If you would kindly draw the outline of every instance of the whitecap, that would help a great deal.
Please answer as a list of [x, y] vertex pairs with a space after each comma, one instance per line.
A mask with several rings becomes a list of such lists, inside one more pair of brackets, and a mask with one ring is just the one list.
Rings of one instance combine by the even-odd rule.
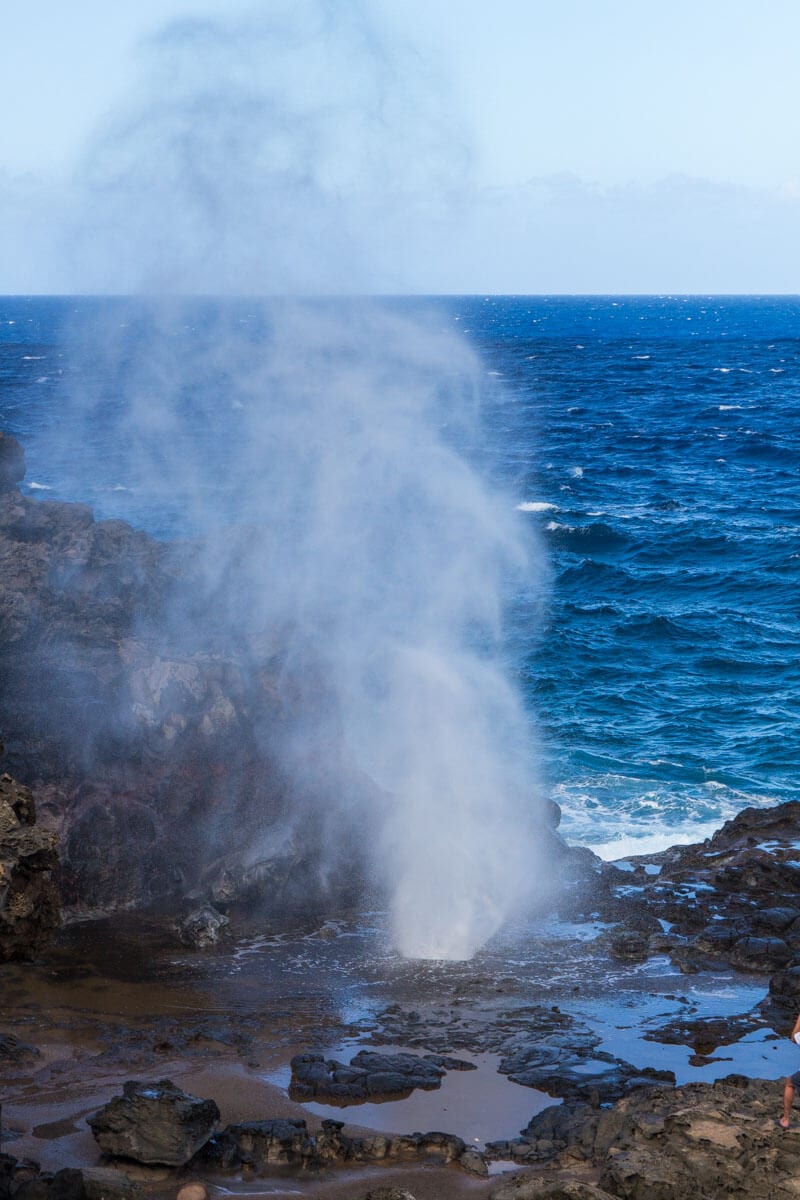
[[37, 482], [33, 481], [25, 485], [28, 489], [33, 490], [52, 490], [52, 488], [48, 485], [41, 484]]
[[36, 379], [36, 383], [39, 384], [44, 383], [48, 381], [49, 377], [45, 376], [44, 377], [40, 377]]
[[38, 361], [42, 360], [47, 357], [43, 355], [36, 356], [32, 355], [26, 355], [22, 357], [22, 361]]
[[675, 845], [686, 845], [701, 842], [712, 835], [720, 827], [721, 821], [715, 820], [682, 829], [678, 828], [666, 829], [659, 833], [639, 836], [633, 834], [619, 836], [609, 841], [589, 845], [590, 850], [606, 861], [613, 861], [630, 857], [658, 853]]
[[741, 410], [745, 407], [742, 405], [726, 405], [722, 404], [718, 406], [718, 411], [730, 411]]
[[553, 512], [558, 511], [558, 506], [550, 502], [538, 501], [531, 501], [527, 502], [522, 502], [516, 505], [517, 510], [523, 512]]
[[636, 355], [632, 358], [637, 361], [643, 361], [651, 359], [651, 355], [647, 354], [645, 355]]
[[569, 473], [571, 477], [578, 479], [583, 477], [584, 469], [579, 466], [571, 468]]
[[713, 368], [713, 372], [726, 373], [732, 373], [733, 368], [722, 367]]

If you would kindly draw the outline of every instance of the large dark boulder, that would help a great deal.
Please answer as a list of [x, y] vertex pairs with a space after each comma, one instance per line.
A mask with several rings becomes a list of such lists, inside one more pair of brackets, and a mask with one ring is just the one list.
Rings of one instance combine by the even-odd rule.
[[129, 1081], [124, 1084], [122, 1096], [118, 1096], [86, 1119], [102, 1151], [109, 1156], [134, 1160], [141, 1163], [181, 1166], [188, 1162], [212, 1136], [217, 1127], [220, 1115], [216, 1102], [191, 1096], [166, 1079], [154, 1083]]

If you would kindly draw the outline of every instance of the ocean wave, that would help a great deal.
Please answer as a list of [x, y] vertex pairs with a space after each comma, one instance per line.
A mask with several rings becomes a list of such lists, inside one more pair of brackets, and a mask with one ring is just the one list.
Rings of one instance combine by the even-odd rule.
[[586, 525], [569, 525], [550, 520], [545, 527], [550, 542], [555, 545], [582, 554], [605, 550], [617, 549], [629, 544], [629, 537], [605, 522], [596, 521]]
[[559, 507], [553, 503], [541, 501], [526, 501], [516, 505], [517, 510], [523, 512], [537, 513], [546, 512], [554, 512], [559, 511]]

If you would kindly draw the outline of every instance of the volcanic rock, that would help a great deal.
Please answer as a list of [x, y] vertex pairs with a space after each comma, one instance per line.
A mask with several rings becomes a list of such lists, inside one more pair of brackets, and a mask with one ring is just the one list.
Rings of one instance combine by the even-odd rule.
[[218, 944], [230, 922], [228, 917], [217, 911], [212, 905], [208, 904], [188, 914], [181, 922], [178, 929], [180, 940], [186, 945], [201, 949]]
[[[800, 961], [800, 802], [792, 801], [766, 809], [747, 808], [700, 844], [674, 847], [657, 855], [628, 859], [630, 870], [622, 871], [606, 863], [590, 900], [601, 920], [620, 922], [629, 931], [649, 932], [639, 912], [646, 912], [648, 922], [663, 922], [670, 932], [660, 933], [650, 928], [649, 951], [668, 952], [682, 972], [695, 972], [725, 963], [744, 971], [763, 973], [778, 971]], [[636, 938], [616, 932], [610, 935], [610, 951], [617, 957], [642, 958], [645, 948]]]
[[258, 1172], [274, 1167], [317, 1168], [345, 1163], [435, 1159], [440, 1162], [456, 1162], [472, 1173], [479, 1173], [477, 1157], [485, 1167], [482, 1156], [467, 1148], [463, 1140], [451, 1134], [435, 1132], [392, 1135], [376, 1134], [355, 1138], [343, 1133], [343, 1122], [324, 1120], [320, 1132], [311, 1134], [304, 1119], [276, 1118], [230, 1125], [206, 1144], [193, 1161], [193, 1168], [232, 1171], [246, 1169]]
[[[764, 1200], [797, 1198], [800, 1173], [800, 1134], [796, 1125], [786, 1133], [776, 1123], [782, 1092], [781, 1083], [732, 1075], [713, 1084], [690, 1084], [670, 1090], [655, 1088], [638, 1090], [604, 1111], [582, 1104], [550, 1108], [534, 1117], [514, 1147], [516, 1160], [549, 1164], [547, 1181], [555, 1190], [542, 1190], [535, 1177], [515, 1181], [494, 1193], [493, 1200], [528, 1200], [538, 1196], [602, 1197], [606, 1195], [622, 1200], [708, 1200], [722, 1195]], [[597, 1185], [599, 1192], [566, 1190], [583, 1173], [582, 1186]], [[594, 1172], [594, 1179], [586, 1180], [587, 1171]]]
[[597, 1050], [602, 1038], [566, 1014], [556, 1011], [543, 1011], [536, 1029], [515, 1035], [506, 1044], [505, 1053], [498, 1066], [498, 1071], [509, 1076], [513, 1082], [565, 1098], [593, 1098], [597, 1101], [612, 1101], [632, 1088], [656, 1082], [674, 1083], [674, 1073], [649, 1068], [639, 1069], [607, 1052]]
[[354, 1103], [392, 1099], [408, 1095], [415, 1089], [432, 1090], [438, 1088], [445, 1073], [444, 1067], [431, 1060], [434, 1056], [424, 1058], [409, 1053], [387, 1054], [361, 1050], [348, 1065], [332, 1060], [326, 1061], [320, 1054], [306, 1053], [295, 1056], [291, 1061], [292, 1075], [288, 1094], [295, 1100], [317, 1099], [337, 1103]]
[[23, 448], [18, 441], [9, 435], [4, 435], [0, 430], [0, 491], [10, 491], [17, 490], [17, 485], [23, 480], [25, 473], [25, 464]]
[[33, 796], [30, 790], [20, 785], [6, 773], [0, 777], [0, 961], [29, 957], [42, 949], [60, 923], [59, 893], [54, 875], [58, 866], [57, 837], [37, 826]]
[[[167, 545], [117, 520], [97, 520], [85, 505], [34, 499], [16, 490], [24, 469], [23, 453], [12, 437], [0, 439], [0, 729], [5, 734], [8, 770], [37, 793], [41, 820], [60, 836], [62, 904], [77, 916], [150, 906], [240, 902], [276, 913], [329, 914], [334, 905], [353, 903], [364, 881], [363, 861], [345, 816], [329, 820], [331, 796], [348, 795], [347, 809], [370, 838], [364, 813], [375, 809], [376, 788], [346, 760], [338, 713], [317, 650], [298, 629], [255, 627], [234, 582], [212, 578], [201, 565], [215, 560], [212, 542]], [[292, 739], [302, 725], [306, 752], [299, 758]], [[346, 862], [347, 870], [330, 870], [324, 882], [318, 867], [323, 856], [330, 868]], [[244, 560], [252, 545], [252, 530], [240, 533]], [[220, 843], [221, 821], [236, 833]]]
[[117, 1097], [86, 1119], [100, 1148], [109, 1156], [132, 1159], [141, 1163], [181, 1166], [188, 1162], [213, 1134], [219, 1121], [219, 1109], [214, 1101], [200, 1099], [177, 1088], [170, 1080], [164, 1079], [154, 1083], [128, 1081], [123, 1086], [123, 1095]]

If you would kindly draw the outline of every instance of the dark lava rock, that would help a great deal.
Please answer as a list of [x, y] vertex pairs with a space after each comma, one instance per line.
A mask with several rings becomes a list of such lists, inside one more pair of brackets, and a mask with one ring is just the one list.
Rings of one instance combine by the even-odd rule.
[[[609, 892], [595, 894], [596, 907], [602, 919], [623, 923], [626, 929], [647, 932], [637, 916], [635, 925], [630, 912], [645, 908], [649, 919], [670, 922], [670, 933], [650, 941], [651, 952], [657, 943], [672, 959], [683, 972], [696, 972], [725, 963], [744, 971], [769, 973], [800, 960], [800, 801], [790, 801], [768, 809], [745, 809], [703, 843], [672, 848], [658, 855], [659, 874], [650, 874], [653, 856], [628, 860], [634, 870], [623, 873], [607, 865], [601, 870]], [[626, 957], [626, 941], [620, 938], [616, 957]], [[631, 958], [635, 960], [636, 942], [631, 939]]]
[[674, 1073], [667, 1071], [657, 1071], [650, 1068], [640, 1069], [606, 1052], [597, 1050], [602, 1038], [566, 1014], [552, 1010], [542, 1012], [537, 1030], [516, 1035], [507, 1042], [507, 1050], [498, 1067], [499, 1072], [508, 1075], [512, 1081], [556, 1096], [574, 1099], [592, 1097], [604, 1102], [615, 1099], [634, 1087], [657, 1082], [674, 1084]]
[[0, 492], [17, 490], [17, 485], [24, 479], [25, 471], [25, 461], [23, 448], [15, 438], [4, 434], [0, 430]]
[[348, 1065], [333, 1060], [325, 1061], [321, 1054], [305, 1053], [295, 1056], [291, 1062], [292, 1073], [289, 1094], [294, 1100], [316, 1099], [336, 1103], [359, 1103], [367, 1100], [378, 1101], [406, 1096], [415, 1089], [432, 1090], [438, 1088], [446, 1070], [431, 1059], [435, 1056], [420, 1057], [409, 1053], [387, 1054], [371, 1051], [360, 1051]]
[[39, 1056], [41, 1052], [35, 1047], [23, 1042], [14, 1035], [0, 1033], [0, 1064], [20, 1064], [27, 1063]]
[[430, 1053], [422, 1056], [424, 1061], [430, 1062], [446, 1071], [468, 1071], [477, 1069], [477, 1064], [467, 1060], [455, 1058], [447, 1055]]
[[0, 961], [30, 957], [44, 947], [60, 923], [60, 905], [55, 873], [58, 866], [57, 837], [37, 826], [33, 796], [30, 790], [17, 783], [6, 773], [0, 778]]
[[456, 1162], [472, 1173], [481, 1173], [476, 1158], [485, 1166], [485, 1161], [456, 1136], [439, 1132], [415, 1133], [408, 1135], [389, 1135], [379, 1134], [351, 1137], [343, 1132], [343, 1123], [325, 1119], [318, 1134], [310, 1133], [304, 1120], [279, 1118], [230, 1125], [207, 1143], [193, 1161], [193, 1168], [233, 1171], [245, 1169], [257, 1172], [276, 1167], [315, 1169], [344, 1163], [434, 1159], [441, 1162]]
[[215, 909], [212, 905], [207, 904], [190, 913], [179, 923], [178, 931], [180, 940], [186, 945], [201, 949], [217, 945], [224, 935], [225, 931], [229, 925], [229, 918]]
[[625, 961], [640, 962], [646, 960], [650, 952], [649, 938], [645, 934], [632, 930], [619, 930], [612, 933], [609, 939], [609, 952], [614, 958]]
[[38, 1164], [27, 1160], [21, 1161], [10, 1155], [0, 1153], [0, 1200], [136, 1200], [142, 1193], [142, 1187], [118, 1172], [103, 1168], [65, 1168], [53, 1173], [42, 1170]]
[[[800, 1172], [800, 1133], [797, 1126], [784, 1133], [776, 1124], [782, 1090], [780, 1082], [756, 1080], [734, 1075], [713, 1084], [688, 1084], [676, 1089], [647, 1088], [628, 1095], [609, 1109], [593, 1109], [586, 1105], [565, 1105], [536, 1115], [515, 1145], [517, 1162], [549, 1163], [547, 1179], [555, 1187], [574, 1183], [592, 1169], [601, 1192], [620, 1200], [713, 1200], [722, 1196], [736, 1196], [746, 1200], [786, 1200], [797, 1197]], [[534, 1197], [560, 1195], [559, 1191], [540, 1191], [532, 1178], [513, 1181], [495, 1193], [492, 1200], [530, 1200]], [[563, 1196], [579, 1196], [583, 1193], [564, 1190]]]
[[768, 996], [762, 1007], [766, 1009], [776, 1009], [779, 1013], [795, 1015], [800, 1011], [800, 964], [793, 964], [788, 967], [773, 974], [770, 979]]
[[725, 1018], [677, 1018], [656, 1029], [649, 1030], [642, 1035], [644, 1040], [673, 1045], [684, 1045], [692, 1048], [697, 1055], [707, 1056], [720, 1046], [733, 1044], [760, 1027], [764, 1023], [747, 1014]]
[[[356, 902], [365, 883], [365, 812], [375, 811], [375, 787], [346, 756], [338, 710], [318, 651], [298, 628], [265, 628], [241, 594], [254, 584], [246, 568], [255, 552], [252, 529], [226, 532], [225, 561], [241, 556], [241, 576], [233, 568], [214, 582], [201, 565], [222, 557], [213, 540], [169, 546], [118, 520], [97, 521], [87, 506], [30, 498], [15, 489], [24, 465], [14, 439], [0, 439], [0, 727], [6, 739], [8, 770], [36, 792], [40, 814], [60, 838], [62, 905], [77, 916], [161, 905], [171, 910], [190, 897], [303, 916]], [[290, 731], [302, 725], [305, 745], [317, 748], [296, 763]], [[330, 796], [348, 794], [347, 810], [330, 822]], [[336, 869], [322, 883], [318, 867], [322, 857]], [[235, 834], [220, 844], [220, 813]], [[364, 839], [355, 838], [346, 813], [356, 814]]]
[[141, 1163], [181, 1166], [188, 1162], [213, 1134], [219, 1121], [219, 1110], [214, 1100], [203, 1100], [186, 1093], [166, 1079], [153, 1083], [129, 1081], [123, 1085], [123, 1095], [117, 1097], [86, 1119], [100, 1147], [109, 1156], [132, 1159]]
[[768, 937], [746, 936], [735, 941], [730, 949], [729, 960], [733, 965], [746, 970], [769, 971], [787, 965], [793, 957], [793, 952], [784, 940], [776, 937]]

